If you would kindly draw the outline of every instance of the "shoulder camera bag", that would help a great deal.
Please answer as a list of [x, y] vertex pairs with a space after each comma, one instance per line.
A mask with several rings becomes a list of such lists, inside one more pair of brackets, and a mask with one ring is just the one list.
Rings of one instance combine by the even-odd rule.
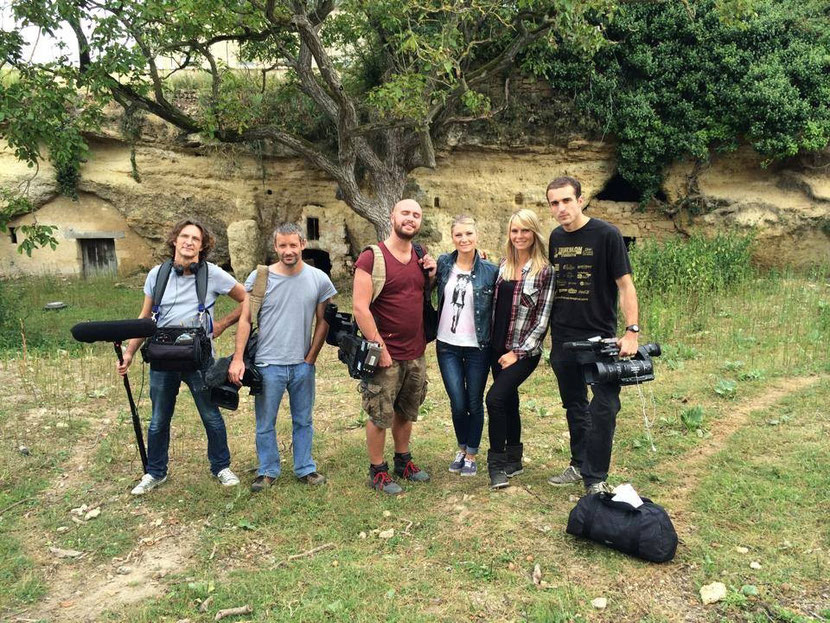
[[[152, 370], [186, 372], [204, 369], [210, 364], [212, 357], [212, 348], [210, 339], [200, 321], [199, 327], [160, 327], [153, 336], [147, 339], [141, 349], [143, 359], [150, 364]], [[173, 264], [172, 259], [168, 259], [160, 266], [153, 292], [152, 318], [157, 321], [161, 303], [170, 275]], [[201, 263], [195, 275], [195, 285], [197, 292], [199, 319], [208, 312], [205, 306], [208, 281], [208, 263]]]

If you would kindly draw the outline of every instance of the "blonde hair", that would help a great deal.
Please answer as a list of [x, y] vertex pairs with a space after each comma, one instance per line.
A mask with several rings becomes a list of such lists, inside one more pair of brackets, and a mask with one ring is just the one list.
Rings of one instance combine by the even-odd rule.
[[533, 277], [549, 263], [547, 258], [546, 245], [541, 233], [541, 224], [536, 213], [532, 209], [523, 208], [513, 213], [508, 223], [507, 230], [507, 238], [505, 246], [505, 257], [504, 274], [506, 279], [513, 279], [517, 268], [521, 269], [523, 265], [519, 265], [518, 253], [510, 239], [510, 231], [514, 224], [531, 230], [534, 235], [534, 242], [530, 250], [531, 267], [527, 277]]
[[457, 225], [471, 225], [477, 232], [477, 225], [475, 219], [471, 215], [467, 214], [459, 214], [454, 217], [451, 226], [451, 233]]

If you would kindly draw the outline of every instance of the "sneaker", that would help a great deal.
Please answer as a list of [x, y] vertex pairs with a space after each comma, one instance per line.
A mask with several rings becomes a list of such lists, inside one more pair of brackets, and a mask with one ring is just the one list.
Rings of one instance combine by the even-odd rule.
[[426, 482], [430, 480], [430, 478], [428, 474], [416, 466], [410, 458], [404, 465], [396, 462], [395, 467], [395, 472], [399, 477], [416, 482]]
[[614, 489], [604, 481], [600, 481], [602, 482], [595, 483], [586, 487], [586, 491], [585, 495], [591, 495], [601, 493], [612, 494]]
[[392, 480], [387, 471], [380, 471], [372, 475], [371, 470], [368, 482], [369, 487], [377, 490], [389, 495], [396, 495], [402, 493], [403, 489], [396, 483]]
[[299, 482], [309, 485], [321, 485], [326, 482], [326, 478], [322, 475], [315, 471], [298, 478]]
[[253, 481], [250, 488], [252, 492], [259, 492], [267, 488], [271, 487], [276, 480], [276, 478], [265, 475], [259, 475]]
[[238, 477], [232, 472], [230, 468], [225, 468], [215, 475], [223, 486], [229, 487], [238, 485], [240, 481]]
[[145, 473], [138, 484], [131, 491], [131, 495], [143, 495], [149, 491], [163, 484], [167, 480], [166, 476], [160, 479], [157, 479], [148, 473]]
[[464, 476], [475, 476], [477, 473], [477, 466], [476, 461], [465, 459], [464, 464], [459, 475]]
[[569, 466], [560, 474], [551, 476], [548, 480], [548, 483], [554, 486], [563, 486], [573, 484], [582, 481], [582, 476], [579, 468], [574, 466]]
[[459, 450], [456, 455], [454, 461], [450, 464], [449, 469], [449, 473], [461, 473], [463, 469], [465, 462], [465, 452]]

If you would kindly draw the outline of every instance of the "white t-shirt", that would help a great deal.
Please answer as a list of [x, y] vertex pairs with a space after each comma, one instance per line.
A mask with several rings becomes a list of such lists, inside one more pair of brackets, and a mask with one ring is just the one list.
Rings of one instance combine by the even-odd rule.
[[453, 265], [444, 290], [443, 304], [439, 321], [437, 339], [445, 343], [463, 347], [478, 347], [475, 329], [472, 279], [471, 272], [458, 269], [457, 265]]

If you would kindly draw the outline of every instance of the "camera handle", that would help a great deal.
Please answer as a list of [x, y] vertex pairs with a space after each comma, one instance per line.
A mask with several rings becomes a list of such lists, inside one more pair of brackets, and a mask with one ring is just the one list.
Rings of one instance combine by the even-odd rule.
[[[128, 376], [125, 372], [123, 378], [123, 382], [127, 395], [131, 410], [133, 426], [144, 472], [146, 473], [147, 467], [147, 455], [142, 430], [141, 424], [135, 403], [132, 394]], [[113, 344], [119, 363], [123, 364], [122, 341], [117, 341]]]

